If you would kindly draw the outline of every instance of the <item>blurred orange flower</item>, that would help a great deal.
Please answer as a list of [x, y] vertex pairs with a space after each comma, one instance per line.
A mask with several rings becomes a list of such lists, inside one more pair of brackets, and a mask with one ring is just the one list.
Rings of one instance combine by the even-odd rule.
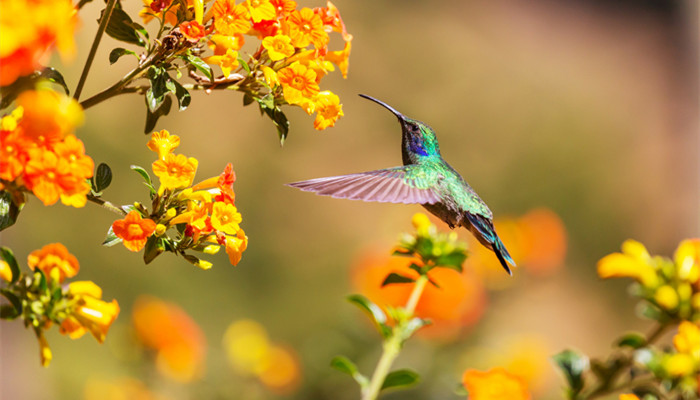
[[[483, 314], [487, 301], [484, 287], [470, 268], [465, 268], [463, 274], [449, 268], [435, 268], [428, 273], [429, 278], [439, 286], [427, 285], [417, 305], [415, 313], [418, 317], [431, 319], [434, 324], [420, 330], [428, 335], [448, 336], [457, 332], [461, 327], [470, 326], [476, 323]], [[416, 279], [419, 274], [408, 267], [417, 260], [411, 258], [383, 255], [376, 252], [366, 252], [355, 265], [352, 271], [352, 282], [359, 291], [381, 307], [391, 306], [396, 307], [405, 306], [414, 284], [392, 284], [381, 287], [383, 281], [392, 272]]]
[[149, 236], [156, 230], [156, 223], [150, 219], [144, 219], [138, 211], [132, 210], [124, 219], [115, 221], [112, 225], [112, 228], [115, 235], [123, 240], [125, 247], [130, 250], [136, 252], [140, 251], [145, 245]]
[[464, 386], [469, 393], [469, 400], [528, 400], [531, 398], [524, 380], [510, 373], [503, 368], [498, 367], [485, 372], [470, 369], [465, 372], [462, 379]]
[[67, 289], [68, 297], [76, 301], [74, 307], [63, 322], [60, 328], [61, 333], [67, 334], [74, 339], [80, 337], [88, 330], [99, 343], [103, 343], [110, 327], [117, 317], [120, 311], [117, 301], [113, 299], [110, 303], [101, 300], [102, 294], [102, 289], [91, 281], [77, 281], [69, 284]]
[[12, 271], [8, 263], [4, 260], [0, 260], [0, 279], [5, 280], [3, 281], [9, 282], [12, 280], [13, 276]]
[[149, 296], [141, 296], [136, 301], [133, 308], [132, 321], [137, 339], [147, 347], [156, 351], [156, 366], [163, 375], [180, 382], [190, 382], [200, 377], [203, 371], [206, 348], [205, 336], [197, 324], [177, 305]]
[[51, 148], [63, 139], [66, 134], [72, 132], [83, 123], [84, 115], [81, 106], [72, 98], [51, 90], [38, 90], [36, 91], [24, 91], [16, 100], [18, 106], [23, 108], [23, 115], [19, 124], [22, 128], [25, 135], [40, 146]]
[[80, 271], [79, 263], [76, 257], [68, 252], [67, 248], [62, 243], [52, 243], [30, 253], [28, 257], [28, 265], [32, 270], [39, 269], [49, 278], [56, 279], [60, 284], [67, 278], [73, 277]]
[[618, 400], [640, 400], [636, 395], [632, 394], [621, 394]]

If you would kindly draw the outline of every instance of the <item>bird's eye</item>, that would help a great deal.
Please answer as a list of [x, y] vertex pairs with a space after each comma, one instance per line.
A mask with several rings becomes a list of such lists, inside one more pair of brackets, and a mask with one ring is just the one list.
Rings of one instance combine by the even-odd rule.
[[417, 132], [418, 130], [418, 126], [416, 125], [411, 125], [411, 129], [413, 132]]

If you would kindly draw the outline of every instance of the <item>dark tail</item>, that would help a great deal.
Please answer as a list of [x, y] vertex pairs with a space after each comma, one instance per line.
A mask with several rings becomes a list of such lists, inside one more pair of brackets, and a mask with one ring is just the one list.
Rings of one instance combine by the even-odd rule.
[[499, 260], [501, 264], [508, 274], [512, 276], [512, 273], [509, 264], [515, 267], [516, 265], [503, 243], [498, 236], [492, 222], [489, 218], [476, 214], [466, 213], [467, 218], [471, 225], [469, 229], [482, 244], [486, 247], [492, 249]]

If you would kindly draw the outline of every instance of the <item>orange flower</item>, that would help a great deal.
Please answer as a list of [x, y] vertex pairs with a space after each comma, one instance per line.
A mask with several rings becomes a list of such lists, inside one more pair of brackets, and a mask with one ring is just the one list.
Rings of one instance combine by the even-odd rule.
[[237, 69], [239, 66], [238, 56], [238, 52], [231, 49], [227, 49], [223, 55], [216, 55], [204, 58], [206, 59], [203, 60], [209, 64], [218, 65], [221, 69], [224, 77], [228, 77], [232, 71]]
[[279, 394], [289, 394], [297, 387], [300, 381], [300, 373], [299, 362], [291, 349], [277, 346], [270, 346], [267, 357], [259, 374], [259, 378], [261, 382], [273, 391]]
[[632, 394], [621, 394], [618, 400], [640, 400], [636, 395]]
[[76, 301], [74, 308], [69, 315], [62, 323], [60, 330], [62, 334], [66, 334], [73, 339], [80, 337], [88, 330], [99, 343], [103, 343], [112, 324], [118, 316], [120, 309], [116, 299], [109, 303], [101, 300], [102, 294], [102, 289], [91, 281], [77, 281], [69, 284], [67, 289], [68, 297]]
[[156, 351], [156, 367], [163, 375], [180, 382], [189, 382], [199, 377], [203, 371], [206, 346], [204, 334], [194, 321], [178, 306], [153, 297], [141, 296], [136, 301], [133, 308], [132, 321], [137, 338], [147, 347]]
[[271, 20], [275, 19], [276, 15], [275, 7], [271, 4], [270, 0], [246, 0], [245, 4], [249, 11], [254, 24], [263, 20]]
[[268, 50], [268, 55], [272, 61], [278, 61], [293, 54], [295, 50], [291, 44], [291, 40], [288, 36], [284, 35], [277, 35], [273, 37], [268, 37], [264, 38], [262, 44], [264, 48]]
[[233, 190], [233, 184], [236, 180], [236, 176], [231, 163], [228, 163], [223, 171], [220, 175], [217, 180], [217, 186], [221, 192], [220, 195], [215, 198], [216, 201], [220, 201], [226, 203], [233, 203], [235, 199], [235, 194]]
[[236, 234], [240, 228], [239, 224], [242, 220], [241, 214], [239, 213], [234, 205], [220, 202], [213, 203], [213, 207], [211, 221], [211, 225], [217, 230], [232, 235]]
[[48, 49], [55, 45], [63, 56], [67, 58], [72, 56], [74, 52], [74, 34], [78, 21], [75, 9], [70, 1], [64, 0], [3, 0], [0, 4], [0, 28], [3, 33], [3, 39], [0, 45], [0, 86], [5, 86], [11, 84], [20, 76], [28, 75], [40, 67], [39, 60], [46, 55]]
[[115, 221], [112, 225], [112, 229], [116, 236], [122, 239], [125, 246], [130, 250], [136, 252], [140, 251], [145, 245], [150, 235], [155, 231], [156, 223], [150, 219], [143, 219], [138, 211], [132, 210], [128, 214], [124, 219]]
[[244, 42], [244, 36], [239, 33], [229, 36], [219, 34], [215, 34], [211, 36], [208, 44], [210, 48], [214, 53], [214, 55], [222, 55], [226, 54], [227, 50], [239, 50], [243, 46]]
[[270, 0], [271, 3], [275, 9], [278, 16], [285, 16], [296, 10], [297, 5], [296, 1], [292, 0]]
[[329, 1], [327, 3], [327, 7], [323, 8], [315, 8], [314, 12], [320, 16], [323, 22], [324, 26], [329, 27], [333, 31], [341, 33], [344, 41], [349, 42], [354, 38], [347, 31], [345, 25], [342, 20], [339, 10]]
[[56, 279], [59, 283], [63, 282], [66, 278], [74, 277], [79, 271], [80, 267], [77, 258], [68, 252], [67, 248], [62, 243], [52, 243], [30, 253], [28, 257], [28, 265], [32, 270], [39, 269], [48, 277]]
[[22, 133], [21, 129], [13, 130], [0, 130], [0, 179], [9, 181], [13, 181], [23, 173], [25, 165], [29, 157], [28, 152], [29, 148], [34, 147], [34, 143], [27, 139]]
[[38, 144], [49, 148], [61, 141], [66, 134], [72, 132], [78, 125], [82, 124], [84, 118], [82, 109], [76, 101], [70, 97], [48, 90], [39, 90], [37, 91], [24, 91], [17, 99], [17, 104], [23, 108], [24, 112], [20, 124], [23, 129], [24, 134]]
[[193, 157], [188, 158], [182, 154], [176, 155], [171, 153], [167, 155], [164, 160], [157, 160], [152, 164], [152, 168], [155, 175], [159, 177], [161, 184], [159, 191], [161, 193], [165, 190], [169, 190], [187, 187], [191, 185], [198, 166], [198, 161]]
[[531, 397], [524, 381], [520, 378], [507, 372], [505, 369], [498, 367], [485, 372], [470, 369], [465, 372], [462, 379], [464, 386], [469, 393], [469, 400], [529, 400]]
[[316, 73], [312, 70], [301, 64], [296, 63], [280, 70], [277, 75], [279, 81], [283, 88], [284, 99], [290, 104], [299, 104], [305, 100], [310, 100], [319, 93], [319, 87], [316, 81]]
[[541, 275], [548, 275], [562, 267], [566, 255], [567, 245], [567, 238], [565, 226], [557, 214], [548, 209], [540, 208], [529, 211], [518, 220], [521, 236], [522, 265], [531, 273]]
[[338, 118], [344, 115], [342, 110], [342, 106], [339, 102], [339, 97], [328, 90], [323, 92], [320, 92], [316, 98], [315, 111], [317, 112], [317, 116], [314, 122], [314, 128], [318, 130], [322, 130], [328, 127], [333, 127]]
[[[423, 329], [427, 335], [448, 336], [457, 333], [461, 327], [470, 326], [477, 322], [483, 313], [486, 303], [485, 291], [481, 283], [474, 275], [473, 271], [467, 269], [461, 274], [457, 271], [445, 268], [435, 268], [429, 274], [430, 279], [437, 284], [439, 288], [431, 284], [427, 285], [419, 301], [415, 312], [417, 316], [431, 319], [434, 324]], [[393, 257], [369, 252], [359, 260], [352, 272], [352, 279], [354, 286], [371, 300], [383, 308], [405, 306], [414, 284], [392, 284], [381, 287], [383, 280], [392, 272], [415, 279], [418, 277], [418, 273], [408, 267], [417, 260], [405, 257]]]
[[347, 76], [349, 65], [349, 58], [351, 50], [351, 41], [346, 42], [343, 50], [339, 51], [331, 51], [326, 54], [325, 60], [329, 61], [337, 65], [343, 76], [343, 78], [347, 78]]
[[205, 27], [200, 23], [196, 21], [186, 21], [180, 25], [180, 29], [184, 36], [188, 39], [192, 41], [196, 42], [205, 37], [208, 33]]
[[214, 26], [218, 34], [231, 36], [237, 34], [246, 34], [250, 28], [249, 13], [247, 8], [243, 4], [236, 5], [234, 0], [216, 0], [213, 6], [214, 22]]
[[55, 153], [60, 157], [68, 161], [68, 165], [70, 169], [70, 174], [77, 177], [84, 179], [92, 177], [94, 169], [94, 163], [91, 157], [85, 155], [85, 149], [83, 143], [73, 135], [69, 135], [61, 142], [56, 144], [54, 148]]
[[30, 159], [26, 165], [25, 169], [24, 178], [26, 187], [32, 191], [45, 205], [52, 205], [59, 199], [61, 194], [67, 194], [74, 193], [77, 189], [81, 188], [82, 178], [72, 174], [71, 167], [69, 161], [63, 158], [59, 158], [55, 153], [47, 150], [39, 149], [30, 150]]
[[176, 135], [172, 135], [166, 130], [162, 130], [158, 132], [153, 132], [151, 138], [147, 144], [147, 147], [158, 154], [159, 159], [164, 160], [168, 154], [170, 154], [173, 150], [179, 146], [180, 142], [180, 138]]
[[247, 249], [248, 242], [248, 238], [243, 230], [239, 229], [235, 237], [227, 236], [225, 239], [226, 252], [229, 257], [229, 260], [232, 265], [235, 266], [239, 263], [242, 257], [242, 253]]
[[307, 46], [311, 43], [317, 48], [322, 48], [326, 46], [329, 40], [328, 35], [324, 29], [324, 25], [322, 19], [309, 8], [302, 8], [301, 10], [292, 12], [285, 21], [288, 33], [292, 40], [292, 44], [298, 48], [303, 48]]
[[166, 9], [167, 12], [164, 18], [166, 23], [172, 26], [176, 26], [178, 22], [177, 12], [180, 8], [179, 2], [171, 6], [172, 0], [143, 0], [144, 8], [139, 13], [139, 15], [142, 19], [144, 24], [149, 22], [155, 18], [162, 19], [162, 14]]

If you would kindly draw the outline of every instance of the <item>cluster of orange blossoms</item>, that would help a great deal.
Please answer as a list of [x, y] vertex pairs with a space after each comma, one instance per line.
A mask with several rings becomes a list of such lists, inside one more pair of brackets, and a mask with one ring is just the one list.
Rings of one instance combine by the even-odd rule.
[[77, 11], [70, 0], [3, 0], [0, 4], [0, 27], [2, 27], [3, 39], [0, 45], [0, 87], [12, 84], [18, 77], [28, 75], [38, 69], [40, 60], [47, 55], [47, 50], [55, 44], [63, 57], [71, 57], [74, 52], [74, 32], [78, 23]]
[[201, 377], [203, 373], [206, 350], [206, 343], [205, 336], [199, 327], [186, 312], [176, 305], [148, 296], [142, 296], [137, 299], [134, 305], [132, 321], [136, 338], [146, 347], [156, 352], [156, 367], [160, 373], [169, 378], [179, 382], [190, 382]]
[[71, 133], [83, 121], [83, 112], [78, 103], [71, 98], [50, 90], [25, 91], [16, 99], [17, 107], [8, 115], [4, 116], [0, 122], [0, 189], [11, 192], [18, 206], [24, 202], [22, 192], [30, 191], [46, 205], [55, 204], [59, 199], [66, 205], [81, 207], [85, 205], [90, 188], [87, 179], [93, 176], [94, 161], [85, 154], [84, 144]]
[[[172, 152], [180, 143], [179, 137], [164, 130], [159, 132], [154, 132], [148, 144], [149, 149], [159, 154], [152, 166], [153, 173], [160, 179], [160, 186], [155, 199], [153, 212], [144, 219], [143, 211], [131, 210], [124, 219], [115, 221], [112, 226], [113, 233], [124, 242], [125, 247], [132, 251], [141, 251], [151, 236], [167, 238], [166, 233], [169, 228], [184, 227], [173, 245], [179, 251], [191, 249], [210, 254], [216, 253], [223, 245], [232, 265], [237, 265], [247, 247], [248, 239], [240, 225], [242, 218], [235, 205], [235, 194], [232, 186], [235, 180], [235, 174], [232, 167], [229, 163], [222, 174], [205, 180], [191, 187], [199, 162], [194, 158]], [[192, 262], [201, 269], [208, 269], [213, 265], [209, 262], [197, 259]]]
[[[247, 0], [239, 4], [232, 0], [216, 0], [207, 11], [202, 0], [189, 1], [190, 19], [179, 25], [179, 30], [189, 40], [195, 42], [206, 40], [214, 55], [204, 57], [204, 61], [221, 69], [225, 79], [238, 79], [234, 72], [246, 70], [262, 82], [275, 98], [300, 107], [310, 115], [316, 113], [314, 127], [319, 130], [332, 127], [343, 112], [338, 96], [329, 91], [321, 91], [319, 84], [322, 78], [337, 67], [345, 78], [347, 75], [352, 36], [347, 31], [337, 8], [330, 2], [324, 7], [297, 9], [297, 3], [292, 0]], [[144, 0], [146, 7], [141, 13], [145, 23], [156, 17], [173, 26], [178, 24], [177, 14], [180, 5], [167, 0]], [[258, 51], [252, 58], [250, 65], [242, 66], [239, 52], [245, 42], [245, 36], [252, 36], [262, 41]], [[345, 42], [343, 50], [329, 51], [328, 46], [331, 32], [339, 32]]]
[[13, 279], [12, 274], [7, 272], [7, 261], [0, 262], [0, 276], [10, 284], [4, 291], [15, 294], [23, 304], [23, 309], [31, 310], [21, 314], [28, 326], [33, 326], [39, 342], [42, 365], [48, 366], [52, 358], [52, 354], [44, 335], [43, 331], [49, 329], [54, 322], [59, 324], [61, 333], [75, 339], [89, 332], [102, 344], [110, 327], [119, 314], [120, 309], [116, 300], [109, 302], [102, 301], [102, 289], [91, 281], [77, 281], [61, 286], [66, 278], [72, 278], [77, 274], [80, 268], [78, 261], [61, 243], [53, 243], [31, 253], [28, 257], [28, 264], [31, 269], [41, 271], [43, 278], [37, 276], [27, 279]]

